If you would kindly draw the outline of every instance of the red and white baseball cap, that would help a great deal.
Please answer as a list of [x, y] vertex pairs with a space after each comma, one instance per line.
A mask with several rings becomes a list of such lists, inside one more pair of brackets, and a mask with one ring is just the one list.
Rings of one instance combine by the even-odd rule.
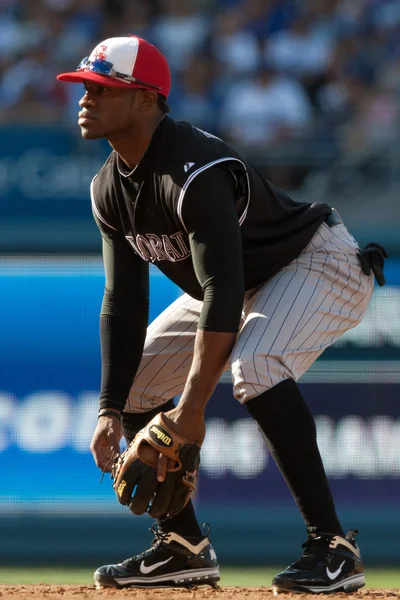
[[153, 90], [168, 98], [171, 82], [171, 74], [166, 58], [156, 47], [143, 39], [134, 36], [109, 38], [105, 40], [96, 46], [90, 55], [82, 60], [75, 72], [58, 74], [57, 79], [62, 81], [79, 83], [88, 80], [110, 87], [127, 88], [141, 88]]

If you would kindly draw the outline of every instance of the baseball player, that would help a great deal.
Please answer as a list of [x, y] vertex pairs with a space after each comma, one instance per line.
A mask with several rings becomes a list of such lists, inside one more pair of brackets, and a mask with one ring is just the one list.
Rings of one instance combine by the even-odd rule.
[[[373, 288], [374, 273], [383, 284], [383, 258], [375, 246], [361, 252], [336, 211], [324, 203], [298, 203], [263, 177], [236, 150], [217, 137], [169, 117], [166, 101], [170, 90], [170, 71], [165, 57], [147, 41], [133, 36], [105, 39], [80, 64], [77, 71], [58, 75], [60, 81], [84, 83], [78, 122], [84, 139], [107, 138], [113, 150], [90, 186], [94, 218], [101, 232], [106, 283], [100, 318], [102, 373], [99, 418], [90, 449], [99, 468], [109, 470], [112, 451], [118, 449], [123, 434], [129, 442], [156, 415], [162, 411], [172, 430], [199, 445], [205, 436], [204, 409], [223, 372], [231, 370], [234, 396], [255, 419], [303, 517], [308, 535], [301, 558], [274, 578], [274, 589], [307, 592], [353, 591], [364, 585], [363, 567], [353, 530], [345, 534], [338, 518], [316, 441], [315, 424], [296, 383], [324, 350], [363, 319]], [[213, 583], [219, 580], [218, 562], [206, 531], [200, 531], [191, 500], [180, 513], [167, 520], [156, 520], [151, 548], [123, 562], [100, 567], [94, 574], [96, 585], [154, 587]], [[149, 267], [151, 262], [185, 292], [148, 326]], [[161, 455], [158, 467], [158, 481], [165, 479], [165, 460]], [[181, 394], [175, 407], [173, 398]]]

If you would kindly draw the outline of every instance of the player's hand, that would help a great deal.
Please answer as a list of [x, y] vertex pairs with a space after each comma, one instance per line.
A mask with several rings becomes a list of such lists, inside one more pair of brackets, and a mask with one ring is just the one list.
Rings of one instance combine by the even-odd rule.
[[91, 441], [90, 449], [96, 464], [103, 472], [110, 472], [112, 465], [112, 456], [120, 452], [120, 443], [122, 436], [122, 424], [117, 416], [100, 416]]
[[363, 273], [368, 276], [373, 273], [380, 287], [386, 284], [384, 273], [384, 263], [388, 255], [384, 247], [379, 244], [374, 242], [370, 242], [361, 250], [358, 256]]
[[[190, 442], [196, 443], [201, 446], [204, 440], [206, 429], [204, 417], [204, 413], [195, 413], [191, 411], [180, 409], [179, 406], [165, 413], [164, 412], [165, 419], [170, 427], [177, 433], [185, 438]], [[160, 481], [164, 481], [166, 474], [168, 459], [165, 455], [159, 454], [158, 460], [157, 479]]]

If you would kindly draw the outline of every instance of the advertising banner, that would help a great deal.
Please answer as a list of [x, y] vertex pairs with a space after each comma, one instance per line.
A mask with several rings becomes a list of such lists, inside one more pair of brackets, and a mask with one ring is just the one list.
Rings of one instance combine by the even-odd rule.
[[[113, 496], [108, 475], [100, 485], [100, 476], [89, 451], [90, 440], [96, 423], [100, 369], [98, 318], [104, 285], [103, 269], [99, 258], [4, 258], [0, 259], [0, 339], [0, 513], [13, 513], [34, 507], [40, 511], [67, 513], [82, 511], [88, 502], [93, 510], [117, 513], [121, 509]], [[343, 504], [381, 507], [394, 506], [400, 496], [400, 297], [400, 262], [392, 261], [388, 269], [388, 286], [376, 290], [365, 321], [324, 354], [299, 383], [317, 423], [318, 438], [325, 466], [336, 498]], [[224, 375], [207, 408], [207, 435], [202, 454], [202, 466], [196, 502], [204, 506], [229, 500], [231, 507], [244, 504], [257, 506], [268, 498], [271, 505], [292, 505], [293, 501], [248, 411], [232, 397], [229, 377]], [[151, 273], [151, 320], [180, 294], [180, 290], [154, 269]]]
[[7, 221], [18, 220], [25, 220], [33, 226], [43, 220], [51, 222], [58, 218], [61, 227], [63, 218], [69, 221], [91, 218], [89, 195], [90, 182], [101, 166], [112, 148], [104, 141], [93, 141], [89, 144], [81, 139], [78, 127], [71, 128], [53, 127], [37, 127], [31, 126], [19, 128], [15, 126], [1, 128], [0, 167], [0, 203], [2, 219]]

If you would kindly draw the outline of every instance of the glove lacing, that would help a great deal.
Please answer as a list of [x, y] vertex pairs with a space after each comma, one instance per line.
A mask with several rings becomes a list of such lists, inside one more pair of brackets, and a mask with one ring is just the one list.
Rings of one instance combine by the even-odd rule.
[[102, 483], [104, 476], [104, 474], [109, 471], [107, 471], [108, 466], [112, 463], [111, 474], [111, 478], [114, 479], [115, 477], [115, 472], [119, 457], [122, 456], [115, 449], [108, 461], [103, 468], [100, 480], [100, 483]]

